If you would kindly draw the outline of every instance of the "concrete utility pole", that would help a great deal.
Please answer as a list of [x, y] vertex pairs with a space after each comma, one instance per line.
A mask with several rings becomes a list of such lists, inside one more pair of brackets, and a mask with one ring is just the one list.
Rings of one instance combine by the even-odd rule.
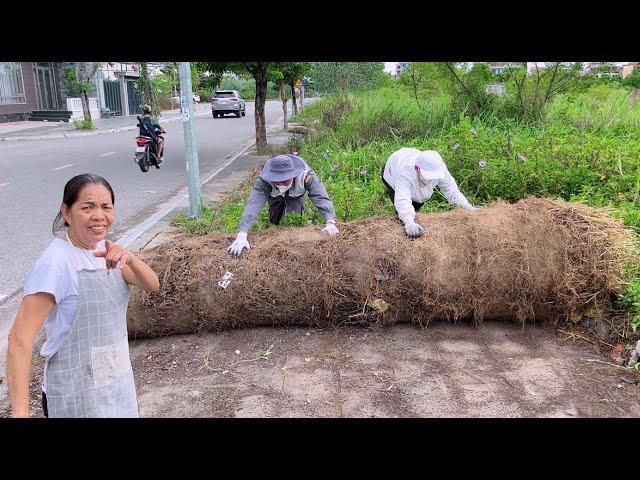
[[191, 81], [191, 75], [190, 62], [179, 62], [180, 97], [182, 110], [182, 120], [183, 124], [186, 162], [186, 167], [189, 195], [189, 213], [191, 218], [199, 218], [201, 214], [199, 167], [196, 140], [193, 125], [194, 118], [193, 97]]
[[304, 84], [301, 84], [300, 91], [300, 110], [302, 113], [303, 109], [304, 93]]

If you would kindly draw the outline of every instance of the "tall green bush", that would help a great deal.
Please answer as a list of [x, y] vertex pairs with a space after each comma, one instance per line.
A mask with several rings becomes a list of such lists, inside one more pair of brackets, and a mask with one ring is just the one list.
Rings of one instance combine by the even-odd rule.
[[[221, 80], [220, 84], [216, 89], [223, 90], [237, 90], [245, 100], [255, 100], [255, 91], [256, 93], [255, 80], [252, 78], [245, 78], [234, 75], [224, 75]], [[267, 99], [277, 99], [278, 97], [277, 87], [270, 81], [267, 88]]]
[[316, 91], [322, 94], [337, 92], [354, 91], [378, 88], [383, 81], [384, 71], [384, 66], [383, 62], [317, 62], [312, 64], [311, 71], [311, 75], [315, 84]]

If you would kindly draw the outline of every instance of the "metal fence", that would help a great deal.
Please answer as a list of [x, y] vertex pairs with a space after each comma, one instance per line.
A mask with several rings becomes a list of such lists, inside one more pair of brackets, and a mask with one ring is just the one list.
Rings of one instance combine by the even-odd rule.
[[122, 108], [121, 89], [119, 81], [107, 80], [105, 78], [104, 83], [105, 105], [111, 111], [115, 113], [115, 115], [122, 115]]
[[127, 80], [127, 88], [129, 115], [140, 113], [140, 107], [144, 102], [142, 93], [138, 89], [137, 81], [133, 80]]

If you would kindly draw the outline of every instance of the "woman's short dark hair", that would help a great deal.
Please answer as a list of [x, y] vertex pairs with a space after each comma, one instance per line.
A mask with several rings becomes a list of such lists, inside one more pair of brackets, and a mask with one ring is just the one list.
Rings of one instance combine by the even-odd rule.
[[[115, 204], [115, 200], [113, 190], [108, 181], [102, 177], [98, 175], [86, 173], [78, 175], [70, 179], [66, 184], [64, 188], [63, 198], [63, 202], [69, 209], [77, 201], [80, 191], [86, 186], [90, 184], [100, 184], [106, 187], [111, 196], [112, 204]], [[69, 227], [60, 210], [53, 221], [52, 232], [54, 236], [64, 227]]]

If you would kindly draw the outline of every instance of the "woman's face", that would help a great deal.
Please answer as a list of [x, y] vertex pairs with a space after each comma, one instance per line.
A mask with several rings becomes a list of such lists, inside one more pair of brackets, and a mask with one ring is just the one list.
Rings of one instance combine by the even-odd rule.
[[69, 209], [64, 202], [61, 206], [61, 211], [69, 226], [69, 234], [76, 244], [85, 248], [94, 248], [97, 243], [105, 238], [115, 217], [115, 213], [109, 190], [103, 184], [89, 184], [82, 188], [75, 203]]

